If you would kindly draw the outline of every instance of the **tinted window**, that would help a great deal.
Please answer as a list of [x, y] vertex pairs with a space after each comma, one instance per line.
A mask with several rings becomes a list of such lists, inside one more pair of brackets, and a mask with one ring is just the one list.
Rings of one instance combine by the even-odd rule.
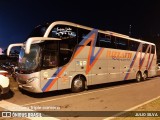
[[62, 39], [76, 38], [77, 36], [77, 28], [71, 26], [63, 25], [56, 25], [51, 31], [49, 35], [49, 37], [61, 38]]
[[42, 69], [47, 69], [55, 67], [57, 67], [59, 63], [57, 62], [59, 62], [58, 57], [58, 47], [59, 41], [46, 41], [42, 43], [41, 46], [43, 46], [42, 57]]
[[156, 46], [152, 45], [151, 52], [153, 54], [155, 54], [155, 47]]
[[111, 36], [107, 35], [105, 35], [107, 45], [106, 43], [106, 47], [108, 48], [112, 48], [112, 43]]
[[109, 48], [112, 48], [117, 49], [117, 45], [118, 43], [116, 37], [112, 36], [111, 37], [111, 47]]
[[47, 23], [46, 25], [42, 25], [35, 27], [35, 28], [31, 33], [29, 36], [30, 37], [43, 37], [45, 33], [47, 28], [48, 28], [49, 25]]
[[58, 41], [47, 41], [43, 42], [45, 49], [46, 50], [58, 50]]
[[104, 49], [107, 45], [107, 40], [104, 34], [100, 34], [98, 35], [98, 39], [96, 45], [96, 46], [100, 47], [104, 47]]
[[75, 47], [77, 43], [76, 40], [72, 39], [67, 39], [69, 40], [61, 40], [60, 42], [60, 46], [59, 61], [59, 66], [62, 66], [68, 63], [71, 58]]
[[[78, 39], [78, 43], [79, 43], [84, 39], [86, 38], [87, 40], [87, 36], [91, 31], [85, 29], [79, 28], [78, 29], [78, 33], [77, 37]], [[87, 44], [90, 45], [90, 44], [91, 43]]]
[[100, 33], [99, 32], [98, 37], [96, 44], [97, 47], [109, 48], [113, 47], [110, 45], [112, 45], [111, 36]]
[[149, 44], [143, 44], [143, 48], [142, 52], [146, 52], [148, 45]]
[[43, 49], [42, 67], [43, 68], [51, 68], [59, 66], [62, 66], [68, 63], [72, 56], [74, 49], [77, 44], [77, 43], [76, 39], [72, 38], [74, 39], [68, 39], [56, 41], [46, 41], [42, 43], [44, 44], [41, 44], [41, 45]]
[[150, 49], [151, 49], [150, 45], [146, 46], [149, 47], [147, 53], [150, 53]]
[[49, 50], [44, 50], [43, 53], [42, 64], [42, 68], [48, 68], [46, 69], [56, 67], [58, 66], [58, 52], [57, 51]]
[[119, 38], [117, 36], [116, 40], [117, 38], [117, 45], [118, 49], [127, 50], [128, 50], [128, 40], [127, 39]]
[[133, 41], [130, 40], [129, 43], [129, 50], [133, 51], [137, 51], [140, 43], [139, 42]]

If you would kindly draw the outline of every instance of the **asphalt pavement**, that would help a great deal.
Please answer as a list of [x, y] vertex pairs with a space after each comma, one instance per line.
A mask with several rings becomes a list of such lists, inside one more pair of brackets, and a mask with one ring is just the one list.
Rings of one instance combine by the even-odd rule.
[[[50, 111], [54, 112], [56, 111], [60, 111], [59, 115], [53, 115], [49, 113], [48, 115], [53, 117], [53, 116], [59, 119], [67, 120], [68, 119], [77, 119], [75, 120], [82, 119], [80, 114], [83, 114], [83, 119], [103, 119], [107, 118], [104, 115], [100, 116], [100, 112], [103, 113], [106, 111], [124, 111], [134, 107], [159, 96], [160, 96], [159, 88], [160, 82], [160, 77], [154, 77], [156, 78], [151, 78], [148, 80], [141, 82], [138, 83], [132, 80], [128, 81], [119, 82], [100, 85], [90, 86], [88, 90], [78, 93], [73, 93], [72, 94], [70, 90], [64, 90], [45, 93], [37, 94], [32, 93], [24, 91], [20, 91], [15, 84], [11, 89], [11, 90], [9, 94], [1, 97], [2, 101], [6, 104], [10, 104], [17, 105], [22, 107], [26, 107], [34, 111]], [[0, 110], [3, 111], [4, 109], [4, 105], [3, 106], [0, 101]], [[80, 113], [72, 116], [72, 114], [77, 111], [80, 111]], [[72, 118], [68, 117], [67, 116], [66, 118], [67, 114], [71, 114]], [[96, 113], [99, 117], [97, 118], [96, 117]], [[91, 111], [95, 111], [96, 112], [91, 112]], [[10, 108], [7, 109], [10, 110]]]

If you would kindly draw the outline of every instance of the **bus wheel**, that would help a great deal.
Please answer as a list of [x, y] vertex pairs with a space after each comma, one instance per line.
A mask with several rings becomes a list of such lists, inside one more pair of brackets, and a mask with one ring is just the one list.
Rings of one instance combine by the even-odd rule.
[[84, 81], [83, 77], [79, 76], [77, 77], [75, 77], [72, 82], [71, 89], [72, 92], [80, 92], [84, 90], [85, 88], [85, 79]]
[[148, 76], [147, 72], [145, 71], [143, 74], [143, 80], [147, 80]]
[[138, 72], [136, 75], [136, 81], [139, 82], [142, 80], [142, 76], [141, 72]]

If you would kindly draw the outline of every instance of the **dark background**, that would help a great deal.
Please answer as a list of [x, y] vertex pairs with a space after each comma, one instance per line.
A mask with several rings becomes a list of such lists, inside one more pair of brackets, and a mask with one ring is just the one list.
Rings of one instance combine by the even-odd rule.
[[158, 49], [160, 46], [160, 1], [152, 0], [130, 0], [126, 1], [122, 0], [94, 0], [96, 1], [90, 0], [0, 0], [0, 46], [4, 51], [8, 46], [8, 45], [12, 43], [23, 42], [27, 39], [27, 37], [34, 27], [40, 24], [43, 24], [47, 22], [52, 22], [57, 20], [61, 20], [68, 21], [95, 28], [104, 30], [108, 30], [128, 35], [129, 33], [129, 25], [131, 25], [131, 36], [140, 39], [156, 43]]

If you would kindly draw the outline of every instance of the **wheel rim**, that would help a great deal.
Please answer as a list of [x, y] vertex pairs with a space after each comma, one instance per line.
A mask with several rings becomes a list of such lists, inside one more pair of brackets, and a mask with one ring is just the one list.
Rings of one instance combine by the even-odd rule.
[[143, 79], [146, 80], [147, 78], [147, 74], [145, 72], [143, 75]]
[[141, 76], [138, 72], [137, 77], [137, 81], [141, 81]]
[[74, 88], [79, 89], [80, 87], [81, 89], [83, 85], [82, 80], [78, 79], [77, 78], [74, 82]]

